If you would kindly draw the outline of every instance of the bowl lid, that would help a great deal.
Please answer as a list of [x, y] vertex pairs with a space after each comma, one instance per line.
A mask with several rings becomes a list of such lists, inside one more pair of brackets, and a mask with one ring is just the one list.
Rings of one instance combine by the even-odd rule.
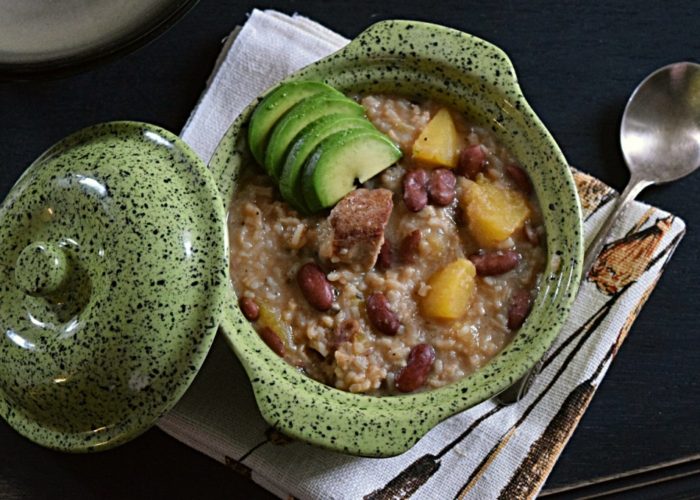
[[37, 443], [61, 450], [82, 451], [114, 447], [146, 430], [179, 400], [202, 364], [217, 329], [228, 282], [224, 207], [211, 174], [192, 150], [176, 136], [156, 126], [132, 122], [111, 122], [84, 129], [54, 145], [28, 168], [0, 207], [0, 413], [15, 429]]

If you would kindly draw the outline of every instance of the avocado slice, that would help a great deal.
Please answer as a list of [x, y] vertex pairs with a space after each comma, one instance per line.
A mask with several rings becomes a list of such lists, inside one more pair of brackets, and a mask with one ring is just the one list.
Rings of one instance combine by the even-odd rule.
[[306, 160], [320, 142], [331, 135], [346, 130], [358, 128], [376, 130], [372, 124], [364, 118], [339, 114], [330, 114], [322, 117], [314, 121], [302, 130], [292, 144], [283, 164], [280, 176], [279, 188], [282, 196], [288, 203], [303, 213], [309, 213], [304, 201], [301, 186], [301, 182], [303, 167]]
[[332, 206], [355, 188], [356, 180], [363, 183], [396, 162], [402, 155], [400, 149], [389, 139], [377, 131], [358, 128], [337, 133], [323, 140], [317, 147], [305, 163], [302, 181], [302, 189], [305, 201], [309, 209], [314, 212]]
[[312, 122], [328, 114], [344, 114], [350, 116], [362, 117], [364, 113], [363, 107], [347, 97], [325, 94], [319, 94], [307, 98], [297, 103], [277, 122], [272, 131], [265, 152], [264, 164], [269, 175], [275, 179], [279, 180], [284, 160], [291, 145], [299, 133]]
[[320, 82], [310, 81], [284, 83], [269, 93], [256, 107], [250, 119], [248, 131], [248, 142], [251, 152], [258, 163], [263, 165], [265, 148], [272, 129], [275, 124], [290, 108], [303, 99], [320, 93], [331, 94], [338, 96], [342, 94], [330, 86]]

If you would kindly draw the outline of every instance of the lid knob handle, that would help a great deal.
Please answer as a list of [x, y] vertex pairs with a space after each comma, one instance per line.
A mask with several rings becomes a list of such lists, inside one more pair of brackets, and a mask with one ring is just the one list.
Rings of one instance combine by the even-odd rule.
[[17, 259], [15, 270], [15, 279], [18, 285], [25, 290], [28, 294], [45, 296], [59, 290], [66, 281], [70, 271], [70, 266], [63, 250], [55, 244], [44, 242], [34, 242], [25, 247]]

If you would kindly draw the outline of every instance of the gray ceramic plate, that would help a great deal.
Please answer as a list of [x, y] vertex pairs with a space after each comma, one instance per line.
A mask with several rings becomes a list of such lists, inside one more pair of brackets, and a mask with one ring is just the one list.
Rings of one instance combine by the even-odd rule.
[[[385, 21], [372, 26], [342, 50], [291, 75], [287, 80], [312, 80], [323, 81], [345, 92], [393, 92], [416, 98], [437, 99], [466, 113], [478, 123], [491, 129], [497, 137], [520, 161], [532, 179], [543, 213], [547, 234], [548, 264], [539, 283], [540, 291], [529, 318], [511, 343], [488, 364], [473, 374], [443, 388], [417, 394], [380, 398], [345, 393], [307, 378], [270, 351], [231, 301], [230, 312], [223, 326], [226, 336], [250, 377], [261, 413], [268, 422], [289, 435], [327, 448], [360, 455], [387, 456], [404, 452], [439, 421], [497, 394], [526, 373], [550, 346], [564, 322], [577, 290], [581, 272], [582, 238], [579, 201], [567, 163], [555, 142], [523, 97], [512, 64], [501, 50], [480, 39], [451, 29], [419, 22]], [[257, 99], [233, 123], [215, 153], [210, 164], [225, 201], [235, 196], [240, 170], [254, 165], [246, 144], [247, 122]]]
[[196, 4], [197, 0], [3, 0], [0, 4], [0, 79], [18, 79], [54, 75], [83, 68], [130, 51], [146, 43], [170, 27]]

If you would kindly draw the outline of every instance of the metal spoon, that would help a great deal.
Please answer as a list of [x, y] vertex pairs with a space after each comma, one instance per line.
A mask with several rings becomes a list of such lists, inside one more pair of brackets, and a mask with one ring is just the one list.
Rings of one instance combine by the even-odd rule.
[[[601, 251], [610, 232], [629, 204], [646, 186], [674, 181], [690, 174], [700, 167], [700, 64], [688, 62], [680, 62], [663, 67], [650, 74], [637, 86], [626, 105], [621, 122], [620, 141], [623, 155], [630, 172], [630, 180], [618, 199], [612, 212], [587, 248], [583, 265], [583, 273], [585, 277]], [[517, 402], [525, 395], [542, 365], [541, 361], [522, 378], [495, 398], [498, 402], [505, 405]]]

